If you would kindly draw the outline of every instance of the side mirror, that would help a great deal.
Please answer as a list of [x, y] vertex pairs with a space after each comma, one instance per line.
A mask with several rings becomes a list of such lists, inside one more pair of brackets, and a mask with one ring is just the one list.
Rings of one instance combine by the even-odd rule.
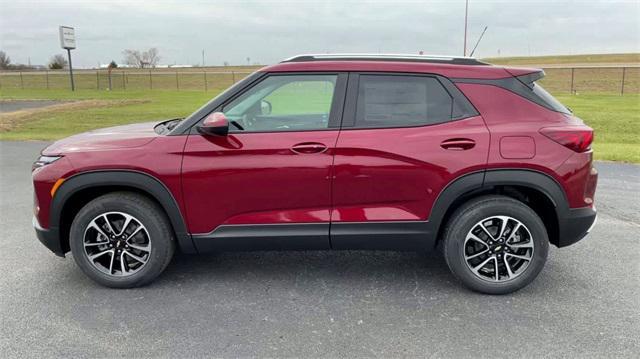
[[220, 112], [214, 112], [206, 117], [201, 125], [196, 128], [201, 133], [205, 135], [211, 135], [226, 136], [229, 131], [229, 122], [224, 113]]
[[270, 115], [272, 111], [272, 105], [269, 101], [263, 100], [261, 100], [260, 105], [261, 116], [262, 115]]

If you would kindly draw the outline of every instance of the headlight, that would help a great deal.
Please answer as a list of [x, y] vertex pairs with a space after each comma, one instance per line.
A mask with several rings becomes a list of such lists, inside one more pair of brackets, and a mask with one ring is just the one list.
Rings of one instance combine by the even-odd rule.
[[36, 169], [52, 163], [61, 158], [63, 156], [41, 156], [33, 163], [32, 167], [32, 171]]

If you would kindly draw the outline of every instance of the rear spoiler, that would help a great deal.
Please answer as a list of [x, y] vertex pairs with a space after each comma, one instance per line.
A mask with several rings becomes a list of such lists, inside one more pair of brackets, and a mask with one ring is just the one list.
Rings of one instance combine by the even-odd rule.
[[526, 86], [532, 89], [535, 82], [545, 77], [545, 72], [541, 69], [529, 69], [534, 71], [522, 74], [522, 69], [513, 69], [505, 68], [505, 70]]

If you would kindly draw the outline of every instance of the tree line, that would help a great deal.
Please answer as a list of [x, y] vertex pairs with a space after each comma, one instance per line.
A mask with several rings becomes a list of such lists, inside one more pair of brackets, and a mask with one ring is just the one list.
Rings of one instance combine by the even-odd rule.
[[[143, 50], [127, 49], [122, 52], [123, 58], [121, 63], [130, 67], [141, 68], [152, 68], [157, 66], [161, 57], [157, 48], [151, 48], [147, 50]], [[35, 66], [20, 64], [16, 64], [12, 63], [10, 56], [3, 51], [0, 50], [0, 70], [23, 70], [36, 68]], [[55, 54], [50, 59], [47, 65], [48, 69], [62, 69], [67, 68], [68, 62], [63, 54]], [[108, 68], [115, 68], [119, 66], [116, 61], [112, 60], [108, 66]]]

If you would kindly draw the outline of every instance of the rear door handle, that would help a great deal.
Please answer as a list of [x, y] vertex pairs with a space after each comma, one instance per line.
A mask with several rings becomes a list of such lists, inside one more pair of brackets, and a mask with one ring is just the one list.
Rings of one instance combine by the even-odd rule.
[[451, 150], [468, 150], [475, 147], [475, 141], [465, 138], [454, 138], [452, 139], [448, 139], [442, 142], [441, 142], [440, 146], [444, 149]]
[[311, 142], [306, 142], [304, 143], [300, 143], [295, 145], [291, 147], [291, 151], [295, 153], [302, 154], [311, 154], [322, 153], [327, 150], [327, 146], [321, 143]]

